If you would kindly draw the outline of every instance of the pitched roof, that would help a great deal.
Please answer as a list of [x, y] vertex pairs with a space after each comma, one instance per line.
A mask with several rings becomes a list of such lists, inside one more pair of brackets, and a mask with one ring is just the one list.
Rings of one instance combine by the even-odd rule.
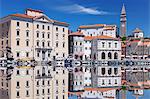
[[90, 28], [95, 28], [104, 27], [104, 24], [95, 24], [93, 25], [85, 25], [79, 26], [79, 29], [83, 29]]
[[118, 88], [86, 88], [83, 90], [88, 91], [97, 91], [104, 92], [117, 89]]
[[61, 22], [56, 20], [53, 20], [55, 24], [59, 24], [69, 26], [69, 24], [65, 22]]
[[121, 14], [126, 14], [125, 7], [123, 3]]
[[100, 39], [107, 39], [116, 40], [120, 40], [118, 38], [114, 38], [110, 36], [101, 35], [99, 36], [85, 36], [84, 39], [87, 40]]
[[114, 26], [104, 26], [104, 30], [114, 30]]
[[68, 35], [77, 36], [84, 36], [82, 32], [78, 31], [76, 32], [71, 33]]
[[27, 10], [37, 12], [42, 13], [44, 12], [40, 10], [30, 9], [32, 8], [28, 8], [27, 7], [26, 12]]
[[135, 33], [139, 33], [143, 31], [138, 28], [137, 28], [132, 32]]
[[34, 18], [34, 16], [30, 16], [25, 14], [12, 14], [9, 16], [12, 16], [24, 18], [30, 18], [30, 19]]

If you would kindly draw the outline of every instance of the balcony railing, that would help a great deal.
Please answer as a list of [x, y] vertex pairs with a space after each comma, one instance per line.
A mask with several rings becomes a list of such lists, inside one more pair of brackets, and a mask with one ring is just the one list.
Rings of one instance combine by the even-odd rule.
[[39, 79], [46, 79], [51, 78], [53, 77], [49, 74], [50, 75], [43, 74], [42, 75], [38, 75], [34, 78]]

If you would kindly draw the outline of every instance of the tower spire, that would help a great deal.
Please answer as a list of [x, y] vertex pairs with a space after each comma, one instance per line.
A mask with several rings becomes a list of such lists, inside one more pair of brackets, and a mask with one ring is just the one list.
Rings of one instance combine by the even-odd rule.
[[126, 12], [124, 4], [123, 3], [121, 14], [126, 14]]
[[121, 37], [125, 37], [126, 35], [126, 23], [127, 19], [126, 18], [126, 14], [125, 5], [123, 4], [121, 12], [120, 21], [120, 27]]

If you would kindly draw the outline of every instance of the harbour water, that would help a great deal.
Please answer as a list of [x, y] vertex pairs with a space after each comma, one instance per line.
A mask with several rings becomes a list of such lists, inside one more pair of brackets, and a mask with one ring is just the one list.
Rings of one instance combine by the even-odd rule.
[[[126, 99], [150, 99], [150, 90], [144, 90], [144, 95], [136, 97], [133, 93], [132, 91], [127, 91], [126, 94]], [[73, 95], [74, 96], [69, 97], [69, 99], [78, 99], [77, 96]], [[120, 93], [120, 98], [118, 99], [122, 99], [122, 98]]]

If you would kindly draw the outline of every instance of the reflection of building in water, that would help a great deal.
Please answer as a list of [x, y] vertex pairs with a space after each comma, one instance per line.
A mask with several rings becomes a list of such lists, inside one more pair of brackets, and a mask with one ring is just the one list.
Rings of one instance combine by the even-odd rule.
[[126, 81], [130, 82], [131, 83], [136, 83], [150, 80], [149, 73], [149, 71], [145, 68], [143, 68], [139, 69], [135, 68], [132, 70], [125, 70], [125, 75]]
[[27, 66], [23, 66], [21, 67], [14, 67], [14, 69], [9, 69], [7, 70], [6, 68], [0, 69], [0, 91], [0, 99], [57, 99], [60, 97], [62, 97], [62, 99], [68, 99], [68, 71], [66, 68], [60, 67], [54, 67], [54, 68], [50, 66], [37, 66], [33, 67]]

